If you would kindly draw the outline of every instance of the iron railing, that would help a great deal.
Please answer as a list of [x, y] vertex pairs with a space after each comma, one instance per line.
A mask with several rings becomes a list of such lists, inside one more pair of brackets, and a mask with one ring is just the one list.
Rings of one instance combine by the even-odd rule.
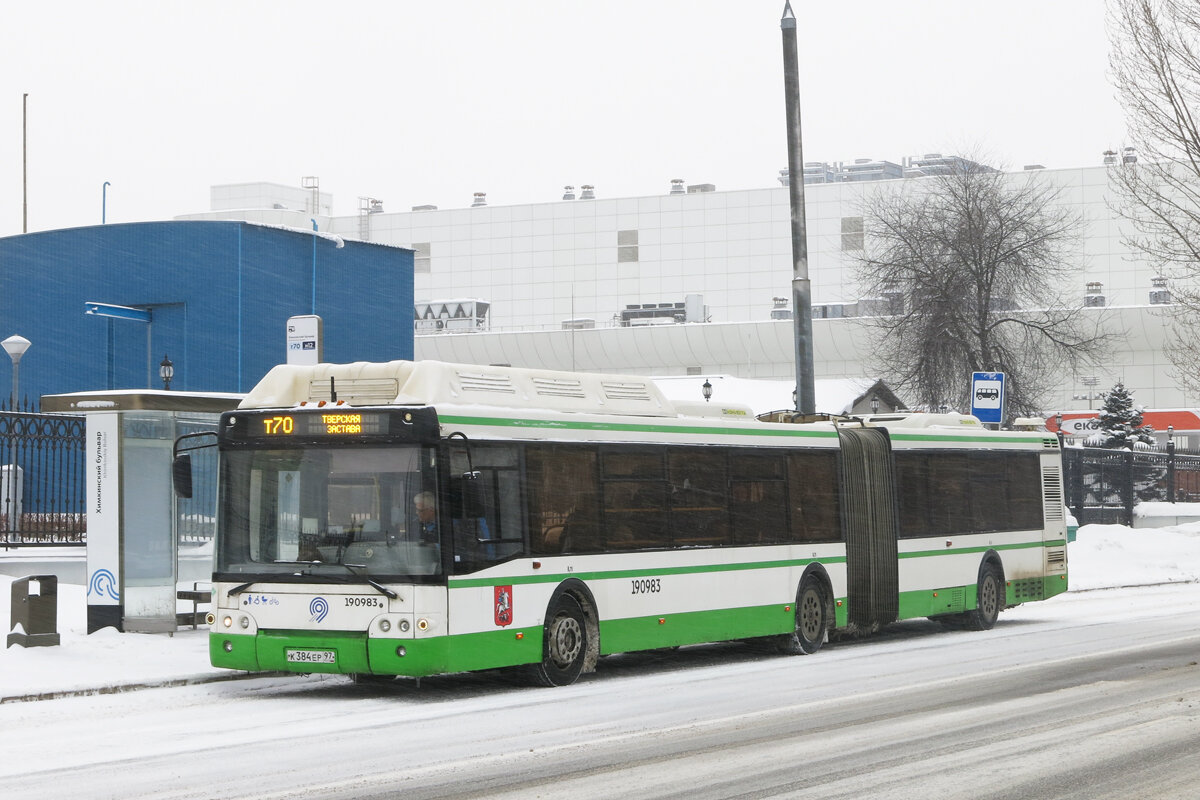
[[1174, 447], [1168, 447], [1165, 452], [1117, 450], [1067, 447], [1063, 451], [1066, 502], [1079, 524], [1102, 523], [1132, 525], [1134, 506], [1140, 502], [1200, 502], [1200, 454], [1176, 452]]
[[85, 421], [83, 417], [20, 411], [0, 410], [0, 545], [83, 545], [86, 540], [85, 475], [84, 471]]

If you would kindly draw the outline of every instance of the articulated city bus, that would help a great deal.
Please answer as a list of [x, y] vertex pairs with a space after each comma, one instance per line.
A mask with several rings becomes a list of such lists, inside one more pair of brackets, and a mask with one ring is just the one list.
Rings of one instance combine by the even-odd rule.
[[986, 431], [974, 418], [949, 413], [797, 422], [760, 422], [741, 407], [704, 402], [671, 404], [649, 378], [400, 361], [277, 367], [219, 424], [220, 494], [210, 641], [211, 663], [232, 669], [417, 676], [523, 665], [543, 685], [565, 685], [595, 668], [600, 655], [718, 641], [761, 640], [789, 653], [814, 653], [834, 634], [871, 631], [896, 620], [925, 617], [987, 630], [1005, 607], [1049, 597], [1067, 589], [1066, 534], [1059, 446], [1053, 434]]

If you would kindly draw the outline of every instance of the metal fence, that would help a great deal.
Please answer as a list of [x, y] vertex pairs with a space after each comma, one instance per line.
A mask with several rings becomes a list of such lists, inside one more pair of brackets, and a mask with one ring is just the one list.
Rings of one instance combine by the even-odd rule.
[[1171, 446], [1164, 452], [1116, 450], [1071, 447], [1063, 449], [1064, 471], [1067, 505], [1080, 525], [1093, 523], [1132, 524], [1134, 506], [1140, 502], [1200, 502], [1200, 454], [1178, 453]]
[[85, 476], [84, 467], [85, 423], [83, 417], [39, 413], [32, 411], [0, 411], [0, 545], [83, 545], [86, 540]]

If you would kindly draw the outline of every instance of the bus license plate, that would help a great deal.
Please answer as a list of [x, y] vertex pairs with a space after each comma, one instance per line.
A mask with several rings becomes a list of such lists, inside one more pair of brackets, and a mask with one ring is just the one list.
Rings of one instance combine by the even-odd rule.
[[290, 663], [301, 663], [336, 664], [336, 652], [329, 650], [299, 650], [289, 649], [285, 651], [286, 657], [286, 661]]

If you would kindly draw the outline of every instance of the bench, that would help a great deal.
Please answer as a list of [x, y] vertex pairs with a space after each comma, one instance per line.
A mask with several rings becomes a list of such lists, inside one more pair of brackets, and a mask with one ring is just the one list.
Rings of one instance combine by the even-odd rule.
[[177, 615], [177, 621], [180, 626], [190, 624], [193, 630], [197, 630], [198, 622], [198, 613], [197, 608], [198, 604], [210, 604], [212, 599], [211, 589], [200, 589], [198, 583], [193, 583], [193, 588], [177, 590], [177, 600], [192, 601], [192, 611], [190, 615], [185, 613]]

